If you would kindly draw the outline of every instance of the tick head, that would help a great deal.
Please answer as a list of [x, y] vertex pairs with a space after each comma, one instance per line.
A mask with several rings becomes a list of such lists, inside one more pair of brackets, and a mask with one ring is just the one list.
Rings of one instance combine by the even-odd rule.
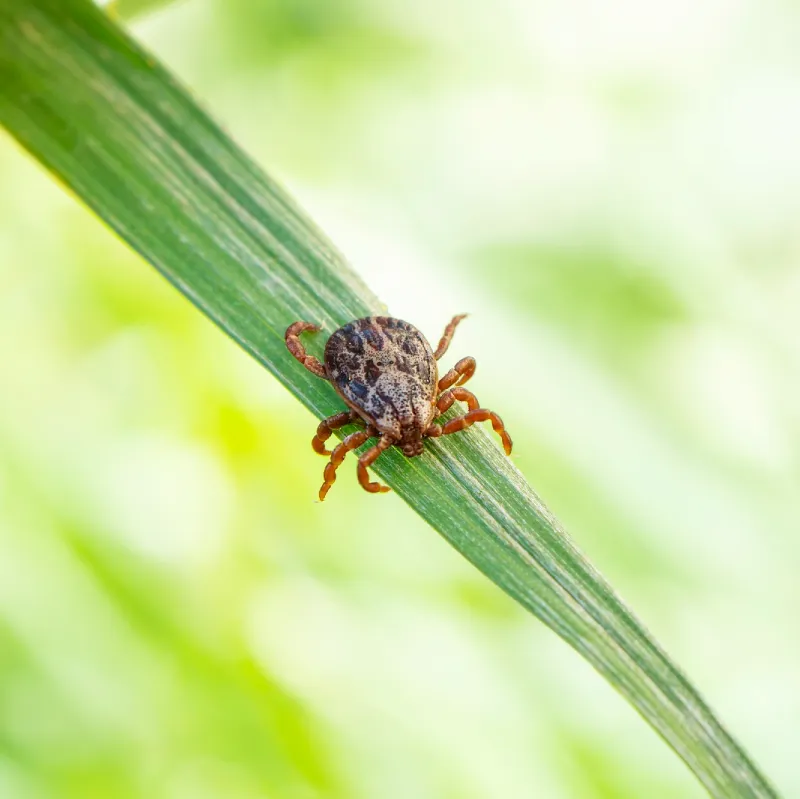
[[421, 455], [423, 451], [423, 444], [421, 439], [416, 439], [418, 440], [409, 441], [401, 445], [400, 448], [403, 454], [407, 457], [415, 457]]

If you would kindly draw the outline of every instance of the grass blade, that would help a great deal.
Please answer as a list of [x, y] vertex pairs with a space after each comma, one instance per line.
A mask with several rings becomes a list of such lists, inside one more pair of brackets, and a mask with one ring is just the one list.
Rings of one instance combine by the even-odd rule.
[[[214, 125], [172, 78], [100, 11], [85, 0], [4, 0], [0, 5], [0, 120], [23, 145], [207, 315], [256, 358], [317, 416], [328, 415], [342, 406], [331, 388], [298, 366], [285, 350], [282, 335], [287, 323], [300, 318], [322, 323], [329, 331], [351, 318], [386, 310], [294, 203]], [[376, 471], [398, 494], [480, 570], [565, 639], [613, 684], [684, 760], [712, 795], [720, 797], [774, 797], [774, 790], [688, 682], [601, 577], [579, 553], [518, 471], [484, 433], [474, 430], [431, 443], [425, 456], [409, 461], [393, 450], [381, 459]], [[319, 355], [319, 341], [309, 347]]]

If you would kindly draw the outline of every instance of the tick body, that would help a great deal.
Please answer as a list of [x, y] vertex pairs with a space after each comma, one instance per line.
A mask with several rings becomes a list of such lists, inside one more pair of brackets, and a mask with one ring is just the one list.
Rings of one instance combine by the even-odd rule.
[[[306, 353], [298, 335], [305, 331], [319, 331], [317, 326], [307, 322], [295, 322], [286, 329], [285, 340], [290, 353], [313, 374], [330, 381], [349, 409], [321, 421], [311, 445], [317, 453], [331, 456], [318, 497], [323, 500], [334, 481], [336, 471], [348, 451], [356, 449], [371, 438], [378, 438], [378, 442], [360, 456], [357, 469], [359, 481], [368, 492], [386, 492], [388, 488], [369, 479], [367, 469], [385, 449], [396, 446], [409, 458], [423, 453], [423, 439], [457, 432], [479, 421], [489, 421], [500, 436], [506, 453], [510, 455], [512, 443], [499, 416], [481, 407], [473, 394], [460, 386], [474, 375], [476, 364], [472, 357], [463, 358], [439, 380], [437, 362], [447, 351], [455, 329], [465, 315], [458, 315], [448, 324], [435, 352], [419, 330], [403, 320], [380, 316], [363, 318], [348, 323], [332, 333], [326, 344], [323, 363]], [[349, 424], [362, 424], [364, 428], [348, 436], [331, 452], [324, 446], [332, 431]], [[468, 412], [441, 425], [434, 421], [457, 401], [466, 402]]]

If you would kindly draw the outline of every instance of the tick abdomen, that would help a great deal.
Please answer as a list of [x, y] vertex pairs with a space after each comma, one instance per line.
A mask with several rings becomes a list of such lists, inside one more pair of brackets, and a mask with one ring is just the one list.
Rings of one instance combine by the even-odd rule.
[[337, 391], [351, 407], [367, 416], [381, 431], [390, 433], [399, 440], [420, 436], [432, 419], [438, 377], [436, 362], [430, 345], [420, 331], [405, 321], [387, 317], [366, 317], [346, 324], [333, 333], [327, 342], [324, 359], [327, 373]]

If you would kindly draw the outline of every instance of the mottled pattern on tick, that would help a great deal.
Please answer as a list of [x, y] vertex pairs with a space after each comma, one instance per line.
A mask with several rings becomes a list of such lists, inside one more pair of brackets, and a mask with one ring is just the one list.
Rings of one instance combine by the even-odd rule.
[[[286, 346], [293, 357], [314, 375], [330, 381], [349, 408], [320, 421], [312, 441], [314, 452], [330, 456], [319, 493], [322, 502], [336, 479], [336, 472], [348, 453], [356, 450], [370, 439], [377, 437], [378, 441], [359, 456], [357, 470], [359, 484], [371, 494], [389, 491], [387, 486], [371, 481], [367, 470], [383, 452], [395, 446], [408, 458], [423, 454], [423, 439], [440, 437], [461, 431], [476, 423], [489, 421], [502, 441], [505, 452], [510, 455], [513, 444], [500, 417], [493, 411], [480, 407], [477, 398], [462, 385], [474, 375], [476, 365], [473, 357], [463, 357], [439, 381], [437, 362], [447, 351], [457, 326], [466, 316], [461, 314], [453, 317], [446, 327], [435, 352], [421, 333], [406, 321], [380, 316], [359, 319], [342, 326], [331, 335], [325, 349], [324, 364], [306, 351], [299, 337], [303, 332], [317, 332], [321, 328], [312, 322], [298, 320], [289, 325], [285, 333]], [[365, 428], [349, 434], [330, 451], [325, 446], [332, 432], [353, 423], [366, 424]], [[446, 413], [456, 401], [465, 403], [469, 410], [440, 424], [433, 420]]]
[[400, 441], [406, 432], [415, 432], [417, 439], [434, 418], [438, 376], [436, 363], [431, 347], [420, 331], [410, 324], [401, 320], [379, 316], [355, 320], [338, 329], [330, 337], [325, 348], [324, 363], [332, 384], [348, 405], [375, 425], [379, 431], [390, 433]]

